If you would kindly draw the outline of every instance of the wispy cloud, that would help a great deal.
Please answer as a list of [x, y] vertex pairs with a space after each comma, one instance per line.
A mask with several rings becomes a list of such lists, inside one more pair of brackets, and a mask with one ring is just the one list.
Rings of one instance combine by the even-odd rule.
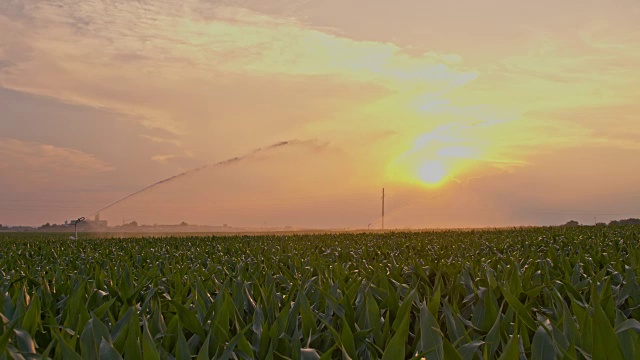
[[152, 160], [161, 164], [167, 164], [171, 161], [172, 161], [185, 158], [185, 156], [172, 154], [166, 154], [162, 155], [155, 155], [151, 157], [151, 161]]
[[140, 137], [156, 143], [167, 144], [173, 145], [173, 146], [177, 147], [181, 147], [182, 143], [178, 140], [174, 139], [169, 139], [145, 134], [141, 134]]
[[113, 166], [108, 164], [92, 155], [73, 149], [34, 142], [27, 142], [14, 139], [6, 139], [0, 139], [0, 156], [3, 160], [0, 164], [0, 168], [7, 177], [12, 173], [19, 172], [24, 173], [21, 175], [50, 176], [61, 173], [70, 174], [76, 176], [85, 174], [89, 175], [106, 172], [114, 170]]
[[[432, 53], [412, 55], [392, 43], [359, 41], [308, 26], [293, 19], [265, 15], [242, 8], [195, 0], [179, 4], [167, 1], [136, 1], [118, 2], [63, 0], [55, 3], [13, 0], [11, 8], [0, 9], [0, 31], [13, 29], [14, 38], [0, 40], [0, 61], [13, 64], [11, 71], [0, 71], [0, 86], [58, 98], [64, 101], [105, 108], [141, 122], [150, 128], [161, 127], [177, 134], [193, 131], [175, 109], [184, 99], [180, 92], [193, 94], [193, 79], [209, 78], [212, 82], [221, 74], [246, 76], [333, 77], [336, 81], [368, 83], [393, 91], [439, 91], [464, 85], [477, 75], [463, 67], [458, 56]], [[22, 8], [20, 16], [15, 16], [13, 8]]]

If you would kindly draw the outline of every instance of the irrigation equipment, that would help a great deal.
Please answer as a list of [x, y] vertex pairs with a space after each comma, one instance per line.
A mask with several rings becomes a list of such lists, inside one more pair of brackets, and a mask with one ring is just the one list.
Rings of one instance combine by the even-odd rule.
[[74, 230], [75, 236], [70, 236], [71, 239], [76, 240], [78, 239], [78, 234], [77, 229], [78, 223], [84, 222], [85, 221], [85, 217], [81, 217], [76, 220], [72, 220], [70, 223], [70, 225], [74, 225]]

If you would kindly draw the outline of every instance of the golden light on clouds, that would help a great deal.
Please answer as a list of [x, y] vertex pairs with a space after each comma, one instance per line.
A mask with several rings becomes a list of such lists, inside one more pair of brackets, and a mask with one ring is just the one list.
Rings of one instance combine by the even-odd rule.
[[522, 164], [521, 160], [503, 157], [504, 152], [512, 145], [511, 138], [501, 136], [502, 130], [498, 128], [506, 124], [499, 122], [492, 123], [486, 122], [479, 122], [470, 125], [460, 124], [451, 124], [442, 126], [419, 136], [411, 148], [400, 155], [391, 163], [387, 170], [388, 177], [394, 181], [423, 184], [427, 187], [438, 187], [444, 185], [449, 181], [455, 181], [459, 182], [465, 178], [470, 177], [472, 172], [489, 167], [498, 168], [505, 170]]

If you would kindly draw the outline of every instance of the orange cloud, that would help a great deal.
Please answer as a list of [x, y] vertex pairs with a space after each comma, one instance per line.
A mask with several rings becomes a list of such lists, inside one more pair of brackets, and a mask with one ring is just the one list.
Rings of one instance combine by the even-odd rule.
[[0, 140], [0, 156], [3, 160], [0, 165], [3, 175], [3, 180], [21, 188], [48, 183], [58, 182], [62, 179], [70, 177], [86, 177], [97, 174], [113, 171], [115, 168], [92, 155], [73, 149], [34, 142], [28, 142], [6, 138]]

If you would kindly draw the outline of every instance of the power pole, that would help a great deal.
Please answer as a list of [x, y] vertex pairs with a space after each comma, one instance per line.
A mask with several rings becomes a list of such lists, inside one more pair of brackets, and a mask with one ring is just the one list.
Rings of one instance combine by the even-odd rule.
[[384, 207], [385, 195], [384, 188], [382, 188], [382, 222], [381, 220], [382, 226], [382, 230], [384, 230]]

